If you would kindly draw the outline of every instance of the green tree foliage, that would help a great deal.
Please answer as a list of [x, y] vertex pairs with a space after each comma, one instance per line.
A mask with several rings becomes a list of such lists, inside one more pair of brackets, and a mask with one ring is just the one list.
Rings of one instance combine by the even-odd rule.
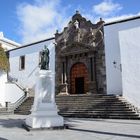
[[9, 70], [9, 62], [6, 54], [3, 48], [2, 47], [1, 43], [0, 46], [0, 70], [6, 71], [5, 72]]

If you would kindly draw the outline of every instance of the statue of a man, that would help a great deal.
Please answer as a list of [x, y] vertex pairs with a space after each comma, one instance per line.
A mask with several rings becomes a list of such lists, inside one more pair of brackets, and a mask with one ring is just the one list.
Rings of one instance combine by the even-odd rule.
[[48, 50], [47, 46], [45, 46], [43, 51], [41, 52], [41, 56], [40, 69], [43, 70], [49, 70], [49, 48]]

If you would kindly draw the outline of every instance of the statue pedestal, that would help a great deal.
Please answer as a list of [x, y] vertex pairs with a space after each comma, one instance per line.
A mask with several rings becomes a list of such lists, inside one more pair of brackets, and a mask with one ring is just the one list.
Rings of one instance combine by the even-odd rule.
[[64, 122], [63, 117], [59, 116], [57, 112], [58, 112], [58, 110], [55, 101], [55, 91], [54, 76], [50, 70], [41, 70], [37, 73], [37, 77], [38, 77], [36, 86], [35, 93], [34, 103], [32, 107], [31, 113], [26, 119], [26, 125], [32, 128], [45, 128], [60, 127], [64, 125]]
[[68, 90], [68, 84], [66, 83], [62, 84], [61, 85], [61, 89], [59, 95], [69, 95]]

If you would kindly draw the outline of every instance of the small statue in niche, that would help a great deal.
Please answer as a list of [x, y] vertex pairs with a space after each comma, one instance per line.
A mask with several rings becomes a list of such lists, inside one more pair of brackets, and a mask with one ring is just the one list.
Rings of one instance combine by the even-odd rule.
[[73, 39], [77, 42], [80, 42], [80, 33], [79, 22], [77, 20], [74, 22], [75, 30], [76, 28], [75, 33], [75, 39]]
[[49, 50], [46, 45], [41, 53], [40, 58], [40, 69], [43, 70], [49, 70]]
[[74, 22], [74, 26], [77, 28], [75, 29], [79, 29], [79, 22], [77, 20]]

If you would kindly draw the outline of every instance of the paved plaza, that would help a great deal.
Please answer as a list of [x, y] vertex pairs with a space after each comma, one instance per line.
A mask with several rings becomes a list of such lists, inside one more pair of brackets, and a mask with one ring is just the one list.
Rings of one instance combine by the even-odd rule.
[[136, 140], [140, 139], [140, 121], [138, 120], [126, 120], [106, 119], [95, 119], [85, 118], [81, 119], [73, 118], [67, 118], [65, 119], [65, 123], [69, 125], [69, 129], [59, 130], [39, 130], [29, 131], [29, 132], [22, 128], [22, 124], [23, 124], [26, 117], [27, 116], [17, 115], [2, 115], [4, 116], [0, 116], [0, 140]]

